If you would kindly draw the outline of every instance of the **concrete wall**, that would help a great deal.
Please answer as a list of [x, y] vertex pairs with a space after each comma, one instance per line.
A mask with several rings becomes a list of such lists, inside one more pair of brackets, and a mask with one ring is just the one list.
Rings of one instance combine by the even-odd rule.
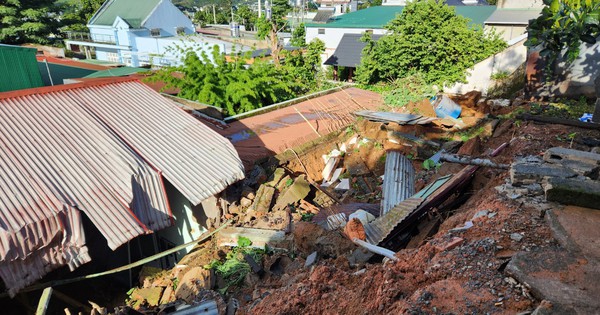
[[[212, 197], [204, 201], [199, 206], [194, 206], [177, 190], [170, 184], [166, 182], [167, 193], [172, 212], [174, 217], [175, 225], [171, 227], [162, 230], [156, 233], [159, 243], [163, 239], [177, 246], [187, 243], [198, 238], [207, 231], [205, 227], [208, 223], [208, 217], [213, 217], [219, 213], [216, 203], [216, 198]], [[178, 252], [177, 255], [179, 259], [192, 250], [193, 246], [187, 248]]]
[[550, 94], [554, 96], [559, 96], [574, 97], [585, 96], [595, 98], [594, 81], [596, 77], [600, 75], [600, 41], [592, 45], [583, 43], [580, 47], [580, 54], [572, 64], [567, 65], [563, 62], [559, 63], [556, 68], [555, 73], [559, 74], [559, 82], [553, 85], [549, 90]]
[[148, 29], [161, 28], [161, 36], [175, 36], [177, 35], [176, 31], [177, 27], [184, 27], [185, 34], [193, 34], [195, 31], [192, 21], [169, 1], [163, 0], [159, 4], [147, 19], [143, 26]]
[[527, 55], [527, 48], [523, 45], [526, 40], [526, 36], [522, 36], [522, 38], [516, 43], [503, 51], [484, 60], [475, 65], [473, 69], [469, 70], [466, 79], [468, 83], [458, 83], [453, 86], [444, 88], [444, 92], [454, 94], [462, 94], [474, 90], [479, 91], [486, 95], [489, 88], [493, 86], [494, 82], [490, 77], [496, 73], [503, 72], [512, 73], [521, 65], [526, 61]]
[[500, 25], [486, 24], [484, 28], [486, 32], [487, 31], [491, 31], [493, 29], [499, 34], [500, 34], [502, 39], [503, 39], [507, 42], [524, 34], [527, 32], [525, 25]]

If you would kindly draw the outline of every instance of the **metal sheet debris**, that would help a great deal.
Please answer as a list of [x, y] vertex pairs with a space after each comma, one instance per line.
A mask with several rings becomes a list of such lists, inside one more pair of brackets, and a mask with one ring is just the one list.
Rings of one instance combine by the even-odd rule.
[[388, 151], [386, 156], [385, 169], [385, 175], [383, 185], [381, 205], [381, 215], [385, 214], [395, 206], [415, 193], [414, 181], [415, 171], [412, 165], [412, 162], [401, 153], [397, 151]]
[[427, 124], [439, 119], [434, 117], [428, 117], [421, 115], [408, 114], [404, 113], [381, 112], [365, 110], [355, 112], [355, 115], [363, 117], [368, 119], [368, 120], [388, 123], [391, 122], [403, 125]]

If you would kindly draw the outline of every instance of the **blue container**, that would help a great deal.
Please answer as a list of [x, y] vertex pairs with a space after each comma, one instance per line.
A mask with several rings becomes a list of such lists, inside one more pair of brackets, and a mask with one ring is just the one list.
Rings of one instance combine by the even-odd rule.
[[437, 101], [434, 106], [435, 114], [436, 112], [437, 117], [442, 118], [446, 118], [450, 117], [456, 119], [460, 116], [462, 110], [461, 106], [456, 103], [449, 98], [445, 95], [442, 95]]

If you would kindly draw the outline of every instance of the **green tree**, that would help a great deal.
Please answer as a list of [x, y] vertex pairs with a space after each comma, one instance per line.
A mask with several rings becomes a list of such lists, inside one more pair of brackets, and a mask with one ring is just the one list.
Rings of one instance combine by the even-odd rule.
[[223, 108], [227, 114], [232, 115], [243, 112], [288, 99], [293, 98], [298, 88], [293, 86], [294, 83], [289, 80], [289, 74], [269, 63], [257, 61], [251, 65], [247, 65], [247, 56], [240, 56], [232, 62], [228, 62], [226, 56], [220, 52], [219, 47], [215, 45], [210, 55], [204, 52], [198, 55], [196, 47], [175, 48], [184, 56], [182, 65], [174, 67], [165, 67], [155, 73], [149, 80], [154, 81], [161, 81], [166, 83], [165, 88], [176, 88], [180, 90], [179, 96], [188, 99]]
[[322, 61], [321, 56], [325, 49], [325, 43], [316, 37], [307, 46], [305, 50], [285, 51], [283, 54], [285, 58], [285, 61], [283, 65], [284, 71], [289, 74], [288, 80], [292, 80], [293, 84], [292, 85], [297, 88], [297, 92], [301, 93], [305, 91], [317, 89], [320, 83], [318, 80], [322, 68], [321, 65]]
[[7, 44], [38, 43], [48, 43], [48, 37], [57, 26], [56, 15], [54, 0], [5, 0], [0, 3], [0, 42]]
[[70, 0], [65, 2], [58, 4], [60, 12], [62, 12], [60, 22], [61, 29], [67, 31], [80, 31], [84, 32], [88, 31], [87, 24], [94, 14], [100, 7], [103, 4], [104, 0]]
[[290, 44], [295, 47], [305, 47], [306, 45], [306, 31], [304, 23], [301, 23], [294, 29], [292, 33], [292, 37], [290, 41]]
[[551, 75], [555, 63], [560, 57], [569, 63], [575, 60], [580, 51], [580, 46], [582, 42], [590, 44], [596, 43], [596, 39], [600, 34], [600, 1], [596, 0], [544, 0], [545, 5], [539, 17], [531, 22], [528, 28], [529, 38], [524, 44], [529, 47], [535, 47], [539, 45], [541, 48], [540, 55], [546, 58], [546, 74]]
[[240, 24], [244, 25], [247, 31], [248, 30], [252, 30], [254, 27], [258, 18], [257, 12], [253, 11], [249, 6], [245, 5], [240, 5], [242, 6], [239, 6], [236, 12], [237, 16], [241, 19]]
[[506, 47], [506, 43], [495, 33], [484, 33], [480, 27], [471, 27], [467, 18], [455, 14], [455, 9], [446, 5], [441, 1], [426, 0], [409, 2], [401, 14], [385, 26], [390, 34], [382, 37], [375, 43], [367, 39], [368, 44], [363, 52], [361, 63], [357, 70], [357, 81], [364, 83], [372, 83], [410, 76], [420, 72], [428, 84], [441, 84], [465, 80], [467, 69], [473, 67], [478, 62]]
[[278, 39], [277, 34], [287, 28], [287, 22], [284, 17], [291, 10], [291, 6], [287, 0], [272, 0], [271, 5], [271, 12], [272, 12], [270, 20], [264, 15], [257, 19], [257, 23], [258, 37], [261, 39], [267, 39], [270, 44], [271, 54], [276, 65], [279, 65], [280, 61], [280, 53], [282, 49], [282, 46]]

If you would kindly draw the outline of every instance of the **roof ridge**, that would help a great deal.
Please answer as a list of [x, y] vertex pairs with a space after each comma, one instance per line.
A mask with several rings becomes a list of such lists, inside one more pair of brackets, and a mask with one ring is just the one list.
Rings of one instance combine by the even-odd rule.
[[92, 87], [108, 85], [121, 83], [132, 82], [136, 81], [143, 84], [138, 78], [124, 77], [120, 78], [110, 77], [91, 81], [86, 81], [78, 83], [70, 84], [66, 84], [51, 86], [10, 91], [4, 92], [0, 92], [0, 100], [33, 95], [46, 94], [63, 91], [70, 90], [78, 89], [86, 87]]

